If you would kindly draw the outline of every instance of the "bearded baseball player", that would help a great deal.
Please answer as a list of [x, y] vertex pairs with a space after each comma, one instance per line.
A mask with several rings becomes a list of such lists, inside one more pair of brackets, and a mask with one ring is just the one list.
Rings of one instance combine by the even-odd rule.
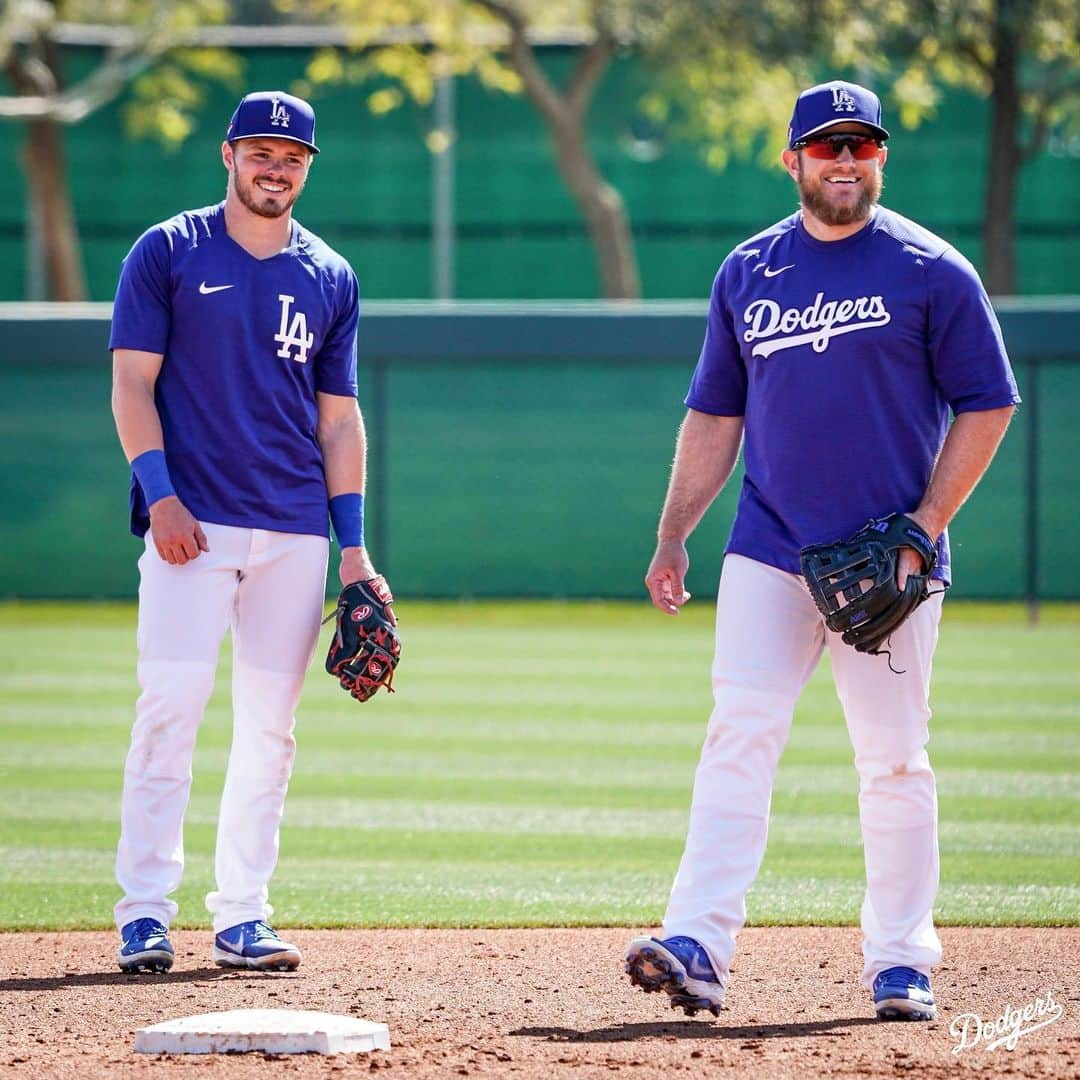
[[798, 188], [801, 209], [733, 249], [715, 277], [704, 342], [690, 388], [646, 587], [659, 611], [675, 616], [686, 601], [687, 539], [732, 472], [744, 440], [745, 474], [719, 582], [712, 711], [694, 785], [688, 835], [659, 936], [631, 940], [625, 965], [634, 985], [670, 995], [672, 1007], [720, 1013], [745, 903], [764, 854], [773, 782], [797, 700], [826, 648], [854, 752], [867, 880], [862, 908], [863, 982], [880, 1019], [927, 1020], [937, 1015], [929, 974], [942, 955], [932, 916], [939, 876], [935, 779], [927, 756], [930, 673], [950, 564], [946, 527], [988, 467], [1019, 399], [996, 319], [976, 272], [958, 252], [928, 230], [878, 205], [887, 153], [879, 99], [863, 86], [837, 80], [807, 89], [796, 101], [782, 162]]
[[111, 329], [114, 416], [121, 444], [132, 466], [131, 529], [146, 542], [139, 564], [138, 679], [141, 690], [125, 769], [116, 873], [123, 895], [114, 910], [120, 934], [119, 967], [130, 972], [168, 970], [174, 959], [168, 933], [184, 863], [183, 828], [196, 734], [213, 686], [221, 641], [230, 626], [233, 637], [233, 740], [221, 804], [215, 858], [216, 888], [206, 898], [216, 935], [212, 955], [219, 965], [261, 969], [293, 969], [301, 954], [269, 926], [268, 884], [277, 861], [280, 823], [294, 755], [294, 712], [316, 643], [325, 596], [331, 520], [342, 550], [339, 572], [343, 585], [377, 577], [362, 538], [366, 439], [356, 396], [358, 286], [348, 262], [291, 217], [317, 152], [314, 110], [307, 102], [279, 91], [244, 96], [231, 118], [220, 154], [228, 177], [224, 202], [179, 214], [142, 234], [122, 264]]

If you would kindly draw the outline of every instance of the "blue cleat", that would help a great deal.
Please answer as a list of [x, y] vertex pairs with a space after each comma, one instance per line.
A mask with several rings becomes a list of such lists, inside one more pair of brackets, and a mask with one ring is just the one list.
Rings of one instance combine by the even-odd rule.
[[688, 937], [677, 936], [661, 940], [653, 937], [641, 937], [633, 939], [628, 946], [625, 969], [633, 985], [638, 986], [648, 993], [662, 991], [670, 995], [672, 1008], [682, 1008], [688, 1016], [694, 1016], [700, 1010], [706, 1010], [718, 1017], [723, 1003], [724, 987], [717, 975], [703, 947], [695, 940]]
[[213, 961], [220, 966], [283, 971], [296, 969], [301, 961], [301, 953], [297, 947], [280, 939], [276, 933], [266, 922], [260, 920], [245, 922], [232, 927], [216, 935], [213, 950]]
[[899, 966], [881, 971], [873, 981], [873, 999], [878, 1019], [884, 1020], [928, 1021], [936, 1018], [936, 1004], [928, 977], [909, 967]]
[[144, 971], [159, 973], [167, 972], [173, 964], [174, 950], [169, 940], [167, 927], [154, 918], [141, 918], [125, 924], [121, 929], [121, 946], [118, 953], [118, 965], [122, 971], [134, 974]]

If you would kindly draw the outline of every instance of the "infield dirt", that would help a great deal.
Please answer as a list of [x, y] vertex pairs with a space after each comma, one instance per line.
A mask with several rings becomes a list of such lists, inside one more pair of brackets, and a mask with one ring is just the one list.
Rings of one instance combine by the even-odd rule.
[[[288, 931], [305, 955], [297, 973], [268, 974], [228, 971], [211, 966], [209, 932], [175, 931], [176, 965], [168, 975], [125, 977], [115, 967], [115, 935], [102, 932], [0, 934], [0, 1071], [4, 1076], [90, 1080], [99, 1077], [181, 1078], [333, 1077], [365, 1072], [426, 1080], [454, 1076], [574, 1078], [621, 1076], [871, 1077], [910, 1074], [922, 1080], [959, 1075], [1066, 1078], [1080, 1075], [1080, 929], [944, 929], [945, 960], [934, 976], [940, 1019], [928, 1024], [878, 1023], [859, 980], [859, 931], [849, 928], [752, 928], [743, 933], [724, 1012], [718, 1022], [704, 1013], [692, 1020], [670, 1010], [665, 996], [633, 990], [622, 971], [622, 950], [631, 933], [625, 929]], [[243, 1054], [169, 1057], [133, 1053], [135, 1029], [169, 1018], [236, 1008], [316, 1009], [388, 1023], [393, 1050], [345, 1056]], [[959, 1039], [949, 1028], [964, 1014], [977, 1014], [985, 1023], [1048, 997], [1064, 1010], [1060, 1018], [1020, 1037], [1014, 1049], [978, 1045], [954, 1052]]]

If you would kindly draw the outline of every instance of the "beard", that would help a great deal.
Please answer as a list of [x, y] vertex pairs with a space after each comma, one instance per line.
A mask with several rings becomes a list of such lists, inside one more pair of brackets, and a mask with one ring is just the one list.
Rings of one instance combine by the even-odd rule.
[[802, 207], [827, 226], [843, 226], [867, 219], [872, 207], [878, 202], [883, 186], [883, 175], [880, 169], [875, 169], [864, 178], [857, 199], [851, 203], [837, 205], [828, 198], [824, 179], [809, 180], [805, 177], [800, 162], [797, 181]]
[[[251, 212], [261, 217], [272, 219], [278, 218], [290, 211], [303, 189], [303, 184], [298, 188], [289, 189], [275, 196], [258, 189], [255, 180], [245, 183], [234, 170], [233, 177], [235, 191], [240, 202]], [[261, 176], [255, 179], [268, 179]]]

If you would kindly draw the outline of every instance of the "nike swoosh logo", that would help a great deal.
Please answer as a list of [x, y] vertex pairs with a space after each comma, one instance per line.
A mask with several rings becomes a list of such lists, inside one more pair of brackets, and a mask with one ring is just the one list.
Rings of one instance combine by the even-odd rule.
[[199, 292], [204, 295], [208, 295], [235, 287], [231, 284], [215, 286], [208, 286], [204, 280], [199, 287]]
[[793, 268], [796, 264], [790, 264], [774, 270], [766, 266], [763, 272], [765, 277], [769, 277], [770, 278], [778, 275], [789, 269]]

